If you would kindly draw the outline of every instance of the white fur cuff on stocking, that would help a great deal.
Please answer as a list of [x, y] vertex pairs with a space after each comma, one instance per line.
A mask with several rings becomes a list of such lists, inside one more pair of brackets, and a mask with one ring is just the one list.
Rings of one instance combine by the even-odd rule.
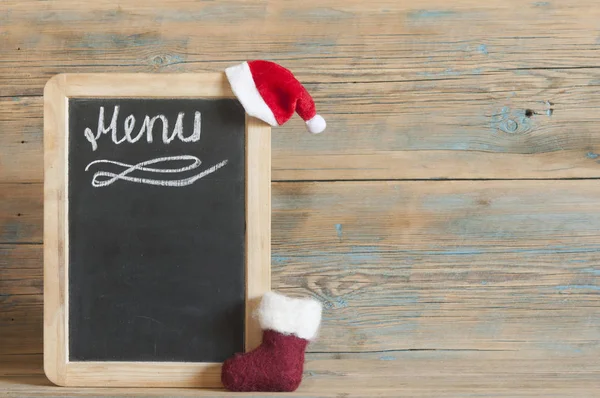
[[260, 324], [263, 330], [269, 329], [284, 334], [294, 335], [302, 339], [311, 340], [316, 337], [321, 322], [322, 306], [318, 301], [308, 298], [292, 298], [273, 292], [268, 292], [263, 296], [258, 313]]

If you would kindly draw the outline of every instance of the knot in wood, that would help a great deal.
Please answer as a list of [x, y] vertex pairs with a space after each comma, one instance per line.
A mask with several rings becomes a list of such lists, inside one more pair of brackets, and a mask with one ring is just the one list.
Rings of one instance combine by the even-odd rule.
[[533, 127], [533, 119], [527, 115], [527, 111], [523, 109], [512, 109], [508, 107], [503, 107], [501, 110], [494, 112], [491, 118], [491, 125], [492, 129], [501, 131], [506, 134], [514, 135], [521, 134], [527, 134]]
[[166, 57], [161, 55], [158, 55], [154, 57], [153, 56], [152, 63], [157, 66], [161, 66], [167, 63], [167, 61]]

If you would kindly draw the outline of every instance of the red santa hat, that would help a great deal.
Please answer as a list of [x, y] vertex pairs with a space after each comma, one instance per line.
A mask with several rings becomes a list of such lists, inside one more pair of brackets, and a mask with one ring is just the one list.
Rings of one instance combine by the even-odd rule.
[[275, 127], [283, 124], [290, 119], [295, 111], [305, 121], [308, 131], [315, 134], [324, 131], [326, 127], [326, 121], [316, 111], [315, 104], [310, 94], [288, 69], [270, 61], [256, 60], [246, 62], [227, 68], [225, 72], [234, 93], [248, 114], [259, 119]]

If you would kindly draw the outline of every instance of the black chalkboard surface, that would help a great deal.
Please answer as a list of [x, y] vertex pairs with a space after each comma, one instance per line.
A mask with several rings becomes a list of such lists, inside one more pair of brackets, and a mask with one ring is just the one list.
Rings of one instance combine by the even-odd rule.
[[74, 360], [221, 362], [244, 348], [245, 255], [245, 114], [240, 104], [234, 99], [96, 99], [76, 98], [69, 100], [69, 198], [69, 359]]

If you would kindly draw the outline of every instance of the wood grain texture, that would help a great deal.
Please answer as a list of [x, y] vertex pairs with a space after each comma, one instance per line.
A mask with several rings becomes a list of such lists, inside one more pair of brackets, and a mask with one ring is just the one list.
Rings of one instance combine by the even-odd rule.
[[[595, 200], [600, 194], [600, 185], [585, 181], [514, 181], [273, 183], [273, 288], [288, 294], [312, 295], [325, 303], [324, 321], [318, 340], [309, 346], [309, 358], [301, 391], [306, 395], [329, 396], [346, 392], [355, 397], [372, 390], [390, 397], [399, 389], [409, 396], [454, 396], [476, 391], [506, 396], [551, 396], [550, 390], [556, 388], [556, 396], [586, 396], [600, 386], [598, 355], [600, 351], [600, 271], [598, 267], [600, 216]], [[38, 293], [15, 295], [1, 304], [0, 311], [15, 320], [0, 323], [0, 359], [16, 355], [24, 374], [40, 374], [41, 330], [31, 331], [41, 318], [42, 299]], [[1, 247], [12, 256], [10, 263], [31, 262], [41, 253], [37, 245], [5, 245]], [[30, 285], [39, 285], [39, 273], [32, 272]], [[40, 387], [39, 393], [54, 394], [53, 390]], [[0, 373], [12, 375], [8, 365]], [[35, 192], [35, 184], [23, 185]], [[33, 354], [24, 363], [23, 354]]]
[[113, 73], [109, 74], [99, 73], [65, 74], [65, 93], [67, 97], [118, 97], [129, 98], [152, 97], [173, 97], [230, 98], [234, 97], [225, 75], [222, 71], [221, 73], [175, 73], [158, 75], [147, 73]]
[[371, 351], [417, 349], [452, 350], [507, 350], [538, 349], [552, 351], [555, 343], [577, 350], [599, 350], [600, 274], [595, 263], [600, 253], [597, 243], [600, 221], [594, 199], [598, 194], [595, 184], [587, 181], [563, 182], [456, 182], [380, 182], [292, 183], [275, 185], [273, 261], [274, 281], [279, 288], [306, 290], [321, 298], [330, 309], [325, 316], [326, 324], [313, 351]]
[[246, 116], [246, 229], [246, 300], [245, 323], [245, 350], [250, 351], [259, 346], [262, 340], [262, 331], [258, 319], [255, 315], [263, 295], [271, 290], [271, 268], [270, 264], [271, 248], [271, 126], [255, 118]]
[[[308, 135], [298, 116], [272, 131], [272, 180], [283, 182], [273, 184], [273, 287], [288, 294], [311, 294], [326, 306], [320, 338], [310, 346], [302, 387], [290, 396], [339, 397], [446, 397], [469, 396], [534, 397], [597, 397], [600, 389], [599, 225], [597, 180], [557, 181], [552, 179], [599, 177], [600, 37], [598, 30], [600, 11], [596, 1], [440, 0], [307, 0], [300, 2], [276, 0], [178, 1], [59, 1], [4, 0], [0, 6], [0, 339], [0, 391], [7, 396], [230, 396], [220, 391], [146, 389], [58, 389], [42, 375], [42, 247], [43, 115], [42, 88], [51, 75], [68, 72], [141, 72], [146, 73], [221, 72], [228, 66], [247, 59], [270, 59], [290, 68], [306, 84], [329, 128], [319, 136]], [[427, 179], [546, 179], [550, 181], [356, 182], [356, 180]], [[317, 180], [354, 180], [350, 182], [310, 182]]]
[[[2, 376], [13, 371], [10, 358], [22, 355], [38, 355], [40, 360], [43, 349], [43, 298], [42, 294], [28, 294], [4, 295], [0, 296], [0, 336], [2, 344], [0, 344], [0, 357], [2, 357], [3, 368], [0, 372]], [[42, 278], [38, 279], [34, 277], [31, 283], [42, 284]], [[41, 271], [42, 265], [40, 260], [39, 268]], [[39, 362], [39, 369], [42, 369], [41, 362]]]
[[44, 304], [43, 333], [44, 370], [46, 375], [54, 384], [63, 385], [67, 382], [68, 342], [68, 322], [69, 302], [67, 293], [69, 289], [68, 270], [69, 259], [68, 203], [67, 137], [68, 101], [66, 95], [66, 75], [56, 75], [48, 81], [44, 89], [44, 170], [43, 233], [44, 247], [43, 256], [44, 282], [43, 300]]
[[[1, 181], [41, 181], [41, 90], [48, 77], [61, 72], [142, 72], [146, 73], [217, 72], [242, 60], [261, 58], [277, 61], [293, 70], [309, 89], [328, 122], [327, 132], [317, 137], [307, 134], [298, 116], [273, 133], [273, 179], [278, 180], [494, 178], [550, 178], [599, 177], [598, 115], [600, 75], [598, 51], [600, 47], [596, 23], [600, 16], [595, 0], [547, 1], [492, 0], [487, 2], [430, 0], [419, 1], [378, 0], [367, 3], [361, 0], [308, 0], [299, 3], [263, 0], [214, 2], [154, 2], [151, 8], [133, 0], [118, 3], [102, 0], [84, 4], [76, 0], [40, 3], [32, 1], [6, 0], [0, 23], [0, 110], [0, 130], [9, 133], [0, 135], [0, 164], [10, 172], [0, 174]], [[23, 166], [17, 169], [5, 166], [11, 160]]]
[[43, 231], [43, 214], [41, 211], [43, 204], [43, 184], [0, 184], [0, 243], [6, 244], [11, 243], [25, 244], [28, 243], [41, 244]]
[[42, 276], [43, 276], [42, 263], [42, 253], [43, 247], [39, 244], [0, 244], [0, 291], [4, 297], [15, 295], [38, 295], [43, 293]]
[[[574, 397], [595, 398], [598, 387], [597, 374], [599, 370], [593, 356], [571, 357], [559, 354], [550, 361], [530, 352], [511, 353], [487, 352], [443, 352], [413, 351], [396, 353], [392, 355], [372, 354], [310, 354], [306, 363], [303, 383], [296, 392], [281, 394], [236, 394], [236, 396], [269, 397], [275, 396], [320, 397], [448, 397], [472, 396], [487, 397]], [[0, 388], [4, 387], [10, 391], [7, 396], [51, 396], [55, 397], [76, 396], [215, 396], [232, 397], [232, 393], [220, 390], [174, 389], [109, 389], [103, 388], [75, 389], [54, 389], [40, 376], [16, 376], [0, 378]]]

